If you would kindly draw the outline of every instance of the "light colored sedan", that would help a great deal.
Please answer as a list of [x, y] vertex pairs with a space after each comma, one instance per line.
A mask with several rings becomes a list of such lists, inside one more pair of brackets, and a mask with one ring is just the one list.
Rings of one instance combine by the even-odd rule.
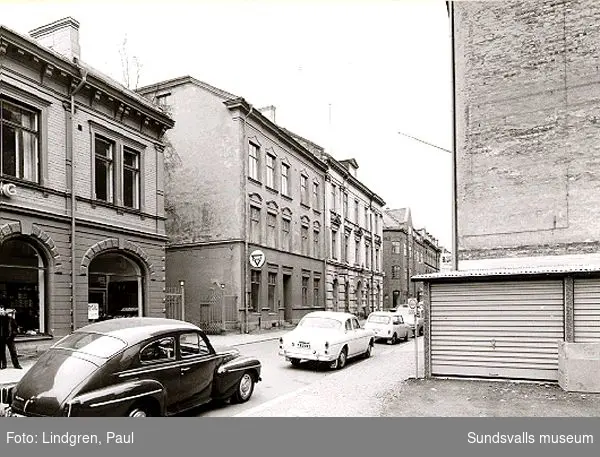
[[373, 312], [369, 315], [365, 324], [366, 329], [374, 330], [376, 339], [384, 340], [388, 341], [392, 344], [396, 344], [402, 339], [406, 342], [412, 332], [412, 327], [403, 321], [404, 319], [402, 315], [383, 311], [376, 311], [378, 312]]
[[342, 369], [349, 358], [360, 356], [370, 357], [374, 343], [375, 335], [373, 331], [362, 327], [355, 315], [349, 313], [329, 311], [316, 311], [307, 314], [303, 317], [295, 329], [280, 338], [279, 354], [296, 366], [303, 360], [308, 360], [327, 363], [331, 369]]

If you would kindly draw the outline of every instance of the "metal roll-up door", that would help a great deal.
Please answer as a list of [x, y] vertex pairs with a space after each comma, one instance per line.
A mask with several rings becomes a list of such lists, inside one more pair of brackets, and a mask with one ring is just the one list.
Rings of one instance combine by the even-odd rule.
[[469, 376], [522, 379], [558, 380], [558, 342], [564, 340], [564, 304], [562, 280], [520, 281], [431, 284], [431, 318], [430, 322], [431, 372], [434, 376]]
[[588, 279], [574, 279], [574, 341], [577, 343], [600, 343], [600, 278]]

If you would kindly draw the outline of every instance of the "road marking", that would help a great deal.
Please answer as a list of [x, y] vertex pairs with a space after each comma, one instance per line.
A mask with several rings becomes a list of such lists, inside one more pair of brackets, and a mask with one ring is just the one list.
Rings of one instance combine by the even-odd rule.
[[257, 406], [246, 410], [241, 413], [235, 415], [232, 417], [245, 417], [256, 413], [267, 408], [283, 401], [289, 398], [299, 394], [309, 389], [312, 385], [312, 383], [308, 385], [273, 399], [261, 404]]

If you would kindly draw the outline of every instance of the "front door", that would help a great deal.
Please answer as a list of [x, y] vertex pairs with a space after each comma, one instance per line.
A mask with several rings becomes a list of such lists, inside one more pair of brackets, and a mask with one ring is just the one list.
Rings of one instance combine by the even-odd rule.
[[284, 315], [284, 320], [290, 323], [292, 322], [292, 311], [291, 288], [291, 275], [283, 274], [283, 293]]
[[217, 363], [220, 356], [216, 355], [214, 351], [200, 333], [194, 331], [179, 334], [179, 345], [180, 371], [179, 375], [180, 383], [178, 403], [177, 408], [182, 410], [206, 403], [211, 400], [212, 387], [213, 379]]

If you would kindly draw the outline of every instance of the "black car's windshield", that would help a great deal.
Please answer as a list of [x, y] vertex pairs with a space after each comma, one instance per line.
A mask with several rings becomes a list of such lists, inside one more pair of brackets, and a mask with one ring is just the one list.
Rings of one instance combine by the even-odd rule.
[[126, 347], [126, 343], [120, 339], [111, 336], [94, 333], [76, 332], [67, 336], [55, 344], [53, 347], [67, 349], [103, 358], [109, 358]]
[[335, 319], [326, 318], [322, 317], [305, 317], [299, 322], [298, 326], [301, 327], [317, 328], [336, 329], [341, 326], [341, 322]]

